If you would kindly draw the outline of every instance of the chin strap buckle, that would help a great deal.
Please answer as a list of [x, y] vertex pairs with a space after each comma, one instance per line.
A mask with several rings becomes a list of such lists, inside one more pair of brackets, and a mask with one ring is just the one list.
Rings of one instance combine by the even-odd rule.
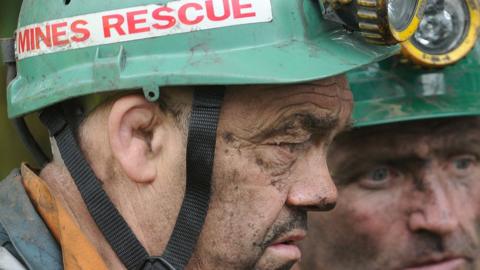
[[176, 270], [167, 260], [161, 257], [150, 257], [146, 259], [144, 264], [143, 265], [140, 269], [141, 270]]

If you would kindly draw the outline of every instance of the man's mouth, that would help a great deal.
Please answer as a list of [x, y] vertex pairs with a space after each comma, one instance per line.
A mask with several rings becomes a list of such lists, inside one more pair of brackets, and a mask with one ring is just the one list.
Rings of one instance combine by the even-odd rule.
[[464, 269], [467, 263], [467, 259], [465, 257], [457, 256], [437, 256], [435, 257], [427, 258], [419, 261], [404, 269], [405, 270], [457, 270]]
[[270, 251], [274, 253], [278, 256], [283, 258], [289, 261], [299, 260], [301, 257], [301, 252], [298, 246], [298, 242], [304, 239], [306, 235], [306, 233], [304, 230], [296, 229], [284, 234], [267, 247]]
[[271, 246], [278, 245], [296, 245], [296, 243], [304, 239], [306, 235], [305, 231], [301, 230], [297, 230], [293, 231], [284, 235], [272, 243]]

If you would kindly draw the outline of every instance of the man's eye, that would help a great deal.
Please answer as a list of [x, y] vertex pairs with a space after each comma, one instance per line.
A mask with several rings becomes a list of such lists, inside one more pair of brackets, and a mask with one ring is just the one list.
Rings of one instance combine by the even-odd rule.
[[381, 168], [377, 168], [372, 171], [371, 171], [369, 176], [372, 181], [377, 182], [385, 181], [389, 179], [390, 175], [390, 169], [386, 167], [379, 167]]
[[307, 143], [309, 139], [310, 138], [304, 139], [299, 138], [296, 140], [286, 141], [280, 142], [268, 143], [275, 146], [280, 147], [284, 149], [288, 149], [290, 151], [298, 150], [304, 147]]
[[382, 189], [386, 188], [391, 185], [394, 180], [400, 176], [399, 172], [393, 168], [386, 166], [380, 166], [371, 170], [366, 174], [364, 176], [359, 183], [362, 187], [369, 189]]
[[276, 146], [283, 148], [281, 149], [286, 149], [291, 152], [292, 152], [300, 148], [304, 143], [300, 143], [294, 142], [296, 143], [288, 142], [282, 142], [284, 143], [280, 143]]
[[460, 156], [456, 156], [450, 159], [450, 163], [449, 168], [451, 168], [451, 171], [456, 174], [460, 176], [464, 176], [469, 173], [470, 173], [472, 169], [476, 166], [478, 162], [476, 157], [472, 155], [462, 155]]

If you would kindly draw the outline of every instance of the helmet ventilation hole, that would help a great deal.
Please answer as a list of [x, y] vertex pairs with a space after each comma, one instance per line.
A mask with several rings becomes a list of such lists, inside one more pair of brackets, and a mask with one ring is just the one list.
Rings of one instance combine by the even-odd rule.
[[64, 4], [67, 5], [69, 5], [71, 1], [72, 0], [64, 0]]
[[152, 102], [156, 102], [159, 98], [160, 94], [160, 90], [158, 86], [145, 86], [143, 89], [143, 93], [145, 98], [149, 101]]

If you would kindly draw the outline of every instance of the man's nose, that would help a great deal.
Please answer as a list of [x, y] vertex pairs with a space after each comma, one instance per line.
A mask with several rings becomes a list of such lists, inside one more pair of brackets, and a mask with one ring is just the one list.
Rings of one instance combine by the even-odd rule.
[[458, 217], [456, 215], [454, 198], [452, 198], [452, 194], [449, 194], [448, 186], [444, 185], [437, 179], [425, 177], [425, 185], [422, 191], [418, 191], [418, 207], [410, 215], [409, 222], [409, 226], [412, 231], [428, 231], [440, 235], [446, 235], [451, 233], [457, 229], [459, 225]]
[[299, 171], [302, 171], [301, 175], [290, 189], [287, 200], [287, 204], [294, 207], [298, 207], [308, 211], [328, 211], [333, 209], [336, 204], [338, 195], [336, 187], [331, 177], [325, 159], [319, 164], [310, 164], [306, 161], [304, 165], [305, 167]]

